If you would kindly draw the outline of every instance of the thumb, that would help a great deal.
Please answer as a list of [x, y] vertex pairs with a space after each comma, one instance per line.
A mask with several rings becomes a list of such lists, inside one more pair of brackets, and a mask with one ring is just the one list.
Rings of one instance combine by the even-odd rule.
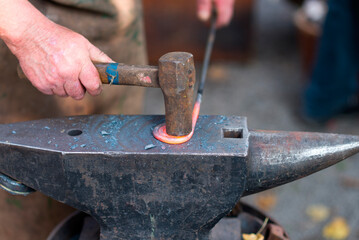
[[197, 14], [199, 19], [203, 21], [207, 21], [210, 17], [212, 8], [212, 0], [197, 0]]
[[112, 59], [103, 52], [96, 47], [90, 43], [89, 49], [90, 59], [94, 62], [104, 62], [102, 63], [115, 62]]

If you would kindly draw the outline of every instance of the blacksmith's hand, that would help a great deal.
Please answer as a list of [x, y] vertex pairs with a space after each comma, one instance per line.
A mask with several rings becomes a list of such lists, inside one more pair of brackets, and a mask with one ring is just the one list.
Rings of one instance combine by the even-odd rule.
[[217, 18], [217, 22], [216, 24], [218, 28], [223, 27], [229, 24], [232, 18], [234, 9], [234, 0], [197, 0], [197, 14], [199, 18], [203, 21], [208, 21], [211, 15], [212, 11], [212, 7], [215, 7], [218, 15]]
[[5, 42], [14, 55], [18, 58], [21, 67], [26, 76], [36, 88], [45, 94], [52, 95], [53, 94], [64, 97], [69, 96], [78, 100], [83, 98], [86, 91], [92, 95], [96, 95], [100, 94], [102, 87], [99, 75], [92, 61], [103, 62], [113, 62], [110, 58], [93, 45], [83, 36], [57, 24], [49, 20], [27, 1], [21, 0], [0, 0], [0, 36]]

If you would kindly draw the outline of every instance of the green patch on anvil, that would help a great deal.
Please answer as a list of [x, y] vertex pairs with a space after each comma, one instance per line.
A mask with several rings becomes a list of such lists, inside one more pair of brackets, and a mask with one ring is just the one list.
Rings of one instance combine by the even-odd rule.
[[4, 99], [9, 95], [7, 93], [0, 93], [0, 100]]
[[23, 209], [23, 206], [21, 201], [17, 199], [13, 198], [7, 198], [6, 201], [7, 204], [14, 206], [21, 210]]
[[52, 199], [48, 197], [47, 200], [47, 205], [48, 209], [52, 209], [53, 205], [53, 200]]
[[337, 171], [345, 171], [347, 167], [346, 168], [346, 163], [345, 162], [341, 162], [335, 165]]

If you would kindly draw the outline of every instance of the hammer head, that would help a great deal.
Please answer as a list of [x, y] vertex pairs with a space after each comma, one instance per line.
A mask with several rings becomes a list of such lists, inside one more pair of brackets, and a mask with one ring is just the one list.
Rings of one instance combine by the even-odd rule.
[[176, 136], [181, 136], [188, 135], [192, 130], [192, 117], [194, 88], [195, 82], [195, 68], [192, 54], [184, 52], [172, 52], [166, 54], [159, 59], [159, 83], [164, 96], [166, 121], [166, 130], [169, 135]]

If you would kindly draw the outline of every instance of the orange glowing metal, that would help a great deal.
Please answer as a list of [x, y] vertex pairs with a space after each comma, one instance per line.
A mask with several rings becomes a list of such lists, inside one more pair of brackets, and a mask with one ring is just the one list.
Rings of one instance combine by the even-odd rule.
[[164, 142], [168, 144], [181, 144], [186, 142], [191, 139], [193, 135], [197, 120], [199, 115], [200, 109], [201, 99], [198, 99], [195, 104], [194, 107], [192, 115], [192, 130], [189, 135], [181, 136], [174, 136], [168, 135], [166, 131], [166, 127], [165, 123], [156, 126], [153, 132], [154, 137], [158, 140]]

